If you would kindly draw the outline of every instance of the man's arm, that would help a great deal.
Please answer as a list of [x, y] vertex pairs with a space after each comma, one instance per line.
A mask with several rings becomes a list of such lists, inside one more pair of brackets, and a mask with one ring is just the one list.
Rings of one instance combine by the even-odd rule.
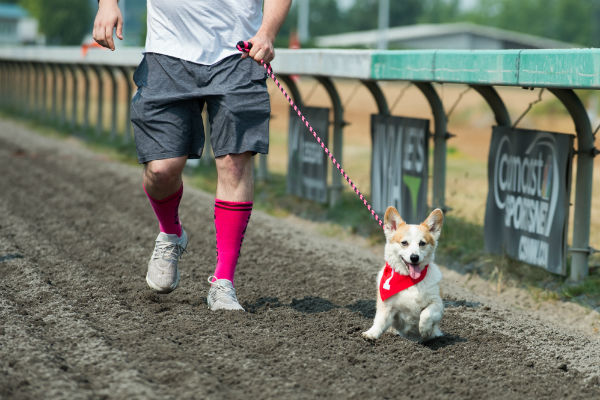
[[113, 30], [116, 26], [116, 36], [121, 40], [123, 40], [122, 30], [123, 26], [123, 20], [121, 12], [118, 6], [118, 0], [99, 0], [99, 5], [93, 28], [93, 37], [96, 42], [104, 47], [114, 50]]
[[[263, 61], [270, 64], [274, 57], [274, 40], [286, 17], [290, 8], [291, 0], [264, 0], [263, 15], [262, 23], [256, 35], [248, 40], [253, 45], [248, 55], [258, 62]], [[244, 53], [243, 57], [247, 56]]]

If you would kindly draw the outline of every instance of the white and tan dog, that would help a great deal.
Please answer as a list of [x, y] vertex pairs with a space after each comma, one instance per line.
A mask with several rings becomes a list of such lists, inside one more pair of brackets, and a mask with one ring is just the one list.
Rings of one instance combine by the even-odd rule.
[[418, 225], [405, 224], [395, 207], [388, 207], [384, 217], [384, 231], [386, 239], [384, 254], [386, 264], [377, 277], [378, 287], [376, 313], [372, 327], [362, 334], [367, 339], [378, 339], [388, 328], [400, 335], [413, 340], [425, 341], [444, 335], [438, 326], [442, 318], [444, 306], [440, 294], [439, 285], [442, 275], [434, 260], [434, 256], [443, 223], [443, 212], [439, 209], [434, 210], [422, 224]]

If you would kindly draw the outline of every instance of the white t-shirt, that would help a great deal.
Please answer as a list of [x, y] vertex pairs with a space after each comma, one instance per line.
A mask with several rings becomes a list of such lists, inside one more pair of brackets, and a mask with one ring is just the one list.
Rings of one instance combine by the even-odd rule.
[[222, 59], [239, 52], [236, 48], [237, 41], [246, 40], [254, 36], [258, 30], [262, 21], [262, 0], [147, 0], [147, 34], [145, 46], [145, 51], [162, 54], [206, 65], [211, 65]]

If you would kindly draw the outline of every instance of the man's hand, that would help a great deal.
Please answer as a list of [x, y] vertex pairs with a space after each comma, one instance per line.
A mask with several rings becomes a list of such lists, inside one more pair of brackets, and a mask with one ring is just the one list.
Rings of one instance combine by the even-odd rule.
[[263, 18], [261, 26], [256, 35], [248, 40], [253, 45], [249, 53], [241, 54], [244, 58], [249, 56], [259, 63], [262, 61], [269, 64], [275, 56], [273, 43], [278, 32], [285, 19], [291, 5], [291, 0], [264, 0], [263, 7]]
[[243, 53], [241, 58], [245, 58], [249, 56], [259, 63], [262, 61], [266, 63], [270, 63], [274, 57], [274, 49], [273, 42], [274, 41], [259, 33], [257, 35], [248, 40], [253, 45], [248, 53]]
[[100, 0], [97, 14], [95, 20], [93, 30], [93, 37], [96, 42], [102, 46], [110, 49], [114, 51], [115, 47], [113, 37], [113, 31], [116, 26], [116, 36], [121, 40], [123, 40], [122, 30], [123, 26], [123, 20], [121, 12], [117, 4], [117, 0]]

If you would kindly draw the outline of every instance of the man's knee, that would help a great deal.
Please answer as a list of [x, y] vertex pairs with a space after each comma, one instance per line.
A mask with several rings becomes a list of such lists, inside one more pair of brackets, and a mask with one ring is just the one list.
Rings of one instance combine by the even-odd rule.
[[240, 154], [231, 154], [220, 157], [217, 160], [217, 166], [219, 175], [223, 177], [225, 176], [232, 181], [240, 181], [251, 175], [253, 166], [252, 161], [252, 153], [248, 152]]
[[165, 185], [170, 185], [180, 180], [181, 179], [182, 167], [181, 163], [173, 160], [154, 160], [156, 161], [151, 161], [146, 164], [144, 171], [146, 178], [152, 182], [152, 184], [160, 186]]

